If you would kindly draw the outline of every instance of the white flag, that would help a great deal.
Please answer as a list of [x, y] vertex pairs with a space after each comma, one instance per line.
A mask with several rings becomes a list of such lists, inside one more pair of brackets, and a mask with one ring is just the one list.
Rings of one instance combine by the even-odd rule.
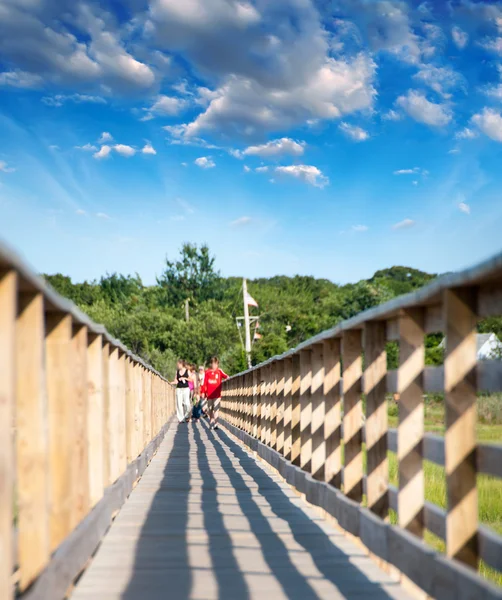
[[251, 306], [258, 307], [258, 304], [249, 293], [246, 292], [245, 301], [248, 306]]

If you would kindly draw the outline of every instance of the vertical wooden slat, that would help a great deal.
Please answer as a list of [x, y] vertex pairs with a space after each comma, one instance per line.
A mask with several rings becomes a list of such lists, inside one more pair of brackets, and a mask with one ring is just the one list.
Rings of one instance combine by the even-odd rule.
[[0, 447], [0, 597], [9, 600], [13, 597], [13, 588], [11, 578], [15, 560], [13, 553], [13, 512], [14, 500], [13, 493], [15, 477], [13, 442], [14, 409], [16, 384], [15, 371], [17, 284], [17, 274], [13, 271], [0, 273], [0, 438], [1, 442]]
[[341, 346], [340, 339], [325, 340], [323, 350], [325, 375], [324, 376], [325, 415], [324, 433], [326, 444], [326, 454], [325, 481], [339, 489], [341, 488], [342, 478], [341, 427], [342, 423], [341, 416], [341, 392], [340, 388], [341, 376]]
[[283, 421], [284, 442], [283, 447], [283, 454], [287, 461], [291, 459], [291, 447], [292, 443], [291, 430], [292, 408], [291, 398], [292, 382], [292, 357], [284, 358], [283, 365], [283, 378], [284, 382], [283, 393], [284, 398], [283, 399], [284, 410]]
[[16, 331], [16, 448], [17, 474], [18, 534], [18, 557], [20, 568], [20, 587], [23, 591], [42, 570], [47, 563], [50, 553], [49, 503], [48, 412], [45, 378], [45, 348], [44, 302], [42, 293], [21, 293], [19, 297]]
[[301, 378], [300, 363], [300, 355], [295, 353], [292, 357], [292, 377], [291, 400], [292, 405], [291, 428], [291, 463], [300, 466], [301, 442], [301, 436], [300, 432], [301, 418], [300, 387]]
[[444, 320], [446, 324], [446, 350], [444, 367], [445, 379], [446, 428], [445, 439], [445, 458], [448, 504], [446, 535], [447, 555], [475, 568], [478, 561], [477, 529], [478, 525], [478, 503], [476, 481], [476, 391], [477, 387], [476, 374], [476, 333], [477, 311], [477, 290], [472, 288], [446, 290], [444, 294]]
[[275, 366], [276, 384], [275, 397], [276, 395], [276, 445], [275, 447], [278, 452], [282, 454], [284, 447], [284, 411], [285, 407], [284, 390], [284, 361], [278, 361]]
[[104, 483], [103, 470], [103, 440], [104, 418], [103, 391], [103, 340], [102, 335], [89, 334], [88, 343], [87, 361], [88, 369], [87, 373], [88, 385], [88, 456], [89, 478], [90, 505], [94, 506], [103, 496]]
[[263, 366], [260, 370], [260, 390], [261, 410], [261, 414], [260, 423], [261, 429], [260, 438], [261, 442], [265, 443], [266, 439], [268, 423], [267, 414], [267, 408], [268, 410], [267, 401], [267, 368]]
[[325, 411], [325, 401], [323, 385], [325, 375], [323, 353], [323, 344], [315, 344], [312, 349], [311, 358], [312, 379], [311, 390], [312, 415], [311, 422], [312, 454], [311, 473], [314, 478], [320, 480], [324, 481], [325, 473], [326, 449], [324, 435]]
[[109, 403], [108, 420], [107, 424], [109, 439], [109, 463], [110, 483], [114, 482], [120, 474], [120, 465], [119, 461], [120, 447], [120, 441], [119, 430], [120, 426], [119, 417], [120, 408], [119, 387], [119, 352], [118, 348], [111, 346], [109, 356]]
[[419, 307], [404, 311], [399, 320], [399, 350], [398, 391], [400, 395], [399, 408], [398, 443], [399, 477], [398, 512], [398, 521], [400, 526], [421, 537], [423, 533], [424, 521], [424, 478], [422, 457], [424, 429], [423, 378], [425, 353], [424, 340], [424, 310]]
[[136, 436], [136, 457], [143, 451], [143, 367], [138, 363], [135, 364], [136, 376], [136, 403], [135, 414]]
[[300, 385], [300, 405], [301, 409], [300, 422], [300, 439], [301, 443], [300, 458], [300, 467], [307, 472], [311, 472], [312, 447], [311, 426], [312, 413], [311, 392], [312, 377], [311, 360], [311, 349], [300, 351], [300, 372], [301, 376]]
[[72, 473], [73, 466], [75, 417], [76, 412], [74, 403], [75, 387], [73, 375], [72, 346], [72, 315], [57, 313], [48, 313], [46, 317], [46, 357], [49, 427], [50, 493], [50, 546], [52, 551], [59, 545], [72, 529], [71, 517], [74, 500], [73, 478]]
[[256, 417], [254, 422], [253, 431], [253, 436], [257, 439], [261, 439], [261, 409], [262, 411], [261, 402], [261, 369], [255, 369], [253, 372], [253, 381], [254, 397], [255, 411]]
[[117, 477], [126, 471], [127, 463], [126, 432], [126, 376], [125, 367], [126, 355], [120, 351], [118, 356], [117, 371], [117, 391], [118, 421], [118, 472]]
[[143, 404], [144, 408], [143, 437], [143, 448], [147, 446], [151, 439], [152, 419], [152, 405], [150, 372], [144, 368], [143, 373]]
[[127, 462], [130, 463], [135, 457], [135, 447], [134, 443], [135, 439], [135, 434], [134, 391], [135, 382], [134, 381], [134, 370], [132, 360], [128, 357], [126, 360], [126, 448]]
[[89, 511], [90, 507], [88, 468], [88, 395], [87, 362], [88, 330], [85, 326], [74, 324], [72, 340], [72, 376], [74, 383], [74, 395], [66, 400], [74, 405], [75, 415], [75, 427], [73, 431], [73, 442], [72, 451], [73, 462], [72, 471], [74, 496], [72, 505], [71, 526], [73, 530]]
[[273, 362], [270, 367], [270, 389], [269, 393], [270, 401], [270, 447], [275, 449], [277, 441], [277, 397], [276, 393], [277, 387], [277, 362]]
[[361, 503], [363, 488], [362, 421], [363, 414], [362, 409], [361, 387], [362, 373], [362, 332], [358, 330], [343, 331], [342, 337], [344, 418], [343, 422], [344, 432], [344, 460], [343, 483], [345, 496]]
[[387, 445], [388, 418], [387, 413], [386, 388], [387, 359], [386, 354], [386, 322], [370, 322], [365, 324], [365, 344], [364, 342], [366, 367], [364, 380], [366, 397], [366, 426], [367, 476], [367, 507], [382, 518], [387, 518], [389, 505], [388, 490], [389, 481], [388, 472]]
[[103, 378], [103, 480], [105, 489], [111, 482], [110, 465], [110, 438], [108, 425], [110, 416], [110, 370], [109, 366], [110, 354], [110, 343], [104, 341], [102, 354], [103, 366], [102, 376]]

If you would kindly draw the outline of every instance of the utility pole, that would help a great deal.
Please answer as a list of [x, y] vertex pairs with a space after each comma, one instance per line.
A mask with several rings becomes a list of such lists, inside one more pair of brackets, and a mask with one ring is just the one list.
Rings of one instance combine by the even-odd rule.
[[186, 322], [189, 322], [189, 299], [188, 297], [185, 301], [185, 316]]
[[247, 283], [246, 278], [243, 278], [243, 290], [244, 312], [245, 338], [245, 350], [248, 366], [250, 369], [252, 365], [251, 360], [251, 345], [250, 322], [248, 300]]

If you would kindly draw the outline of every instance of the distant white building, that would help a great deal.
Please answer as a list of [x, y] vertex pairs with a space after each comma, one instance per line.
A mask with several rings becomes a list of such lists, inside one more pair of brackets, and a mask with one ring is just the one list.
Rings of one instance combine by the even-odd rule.
[[[477, 360], [488, 360], [502, 357], [502, 343], [495, 333], [488, 333], [484, 334], [476, 334]], [[439, 346], [444, 349], [445, 347], [445, 339], [444, 337]]]

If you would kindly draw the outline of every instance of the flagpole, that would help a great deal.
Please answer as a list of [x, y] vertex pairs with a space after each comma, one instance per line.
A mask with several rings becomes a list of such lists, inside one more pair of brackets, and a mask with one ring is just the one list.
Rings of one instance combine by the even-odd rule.
[[251, 368], [252, 365], [251, 360], [251, 346], [250, 323], [248, 302], [247, 283], [246, 278], [243, 278], [243, 290], [244, 312], [245, 336], [245, 349], [248, 368]]

